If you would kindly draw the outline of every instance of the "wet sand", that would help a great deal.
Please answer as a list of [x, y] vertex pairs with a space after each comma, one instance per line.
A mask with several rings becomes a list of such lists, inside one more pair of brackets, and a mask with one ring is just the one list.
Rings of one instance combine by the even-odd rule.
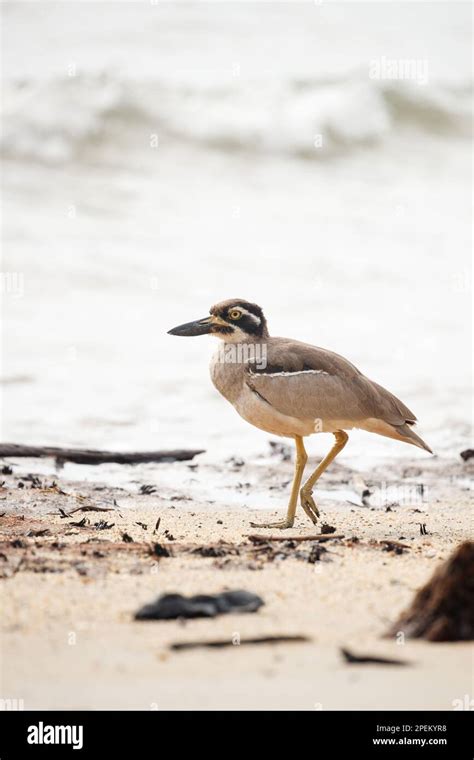
[[[313, 527], [302, 513], [286, 537], [320, 534], [322, 524], [329, 524], [341, 538], [290, 544], [251, 542], [247, 534], [273, 535], [275, 531], [250, 529], [250, 520], [274, 519], [278, 512], [195, 501], [187, 485], [184, 493], [179, 487], [180, 465], [162, 465], [168, 476], [176, 467], [176, 488], [160, 487], [148, 494], [106, 486], [38, 475], [37, 480], [27, 479], [15, 467], [12, 474], [3, 474], [0, 495], [0, 565], [2, 596], [2, 698], [21, 699], [25, 708], [154, 709], [450, 709], [472, 691], [472, 646], [465, 643], [436, 644], [382, 636], [443, 559], [462, 541], [473, 536], [469, 493], [466, 484], [474, 462], [412, 458], [363, 475], [366, 483], [383, 476], [389, 483], [424, 483], [425, 501], [372, 507], [347, 503], [344, 499], [320, 499], [321, 522]], [[162, 593], [205, 594], [242, 588], [260, 595], [266, 604], [256, 613], [225, 615], [210, 619], [138, 622], [132, 618], [137, 609]], [[172, 650], [175, 643], [221, 639], [231, 641], [275, 635], [307, 636], [307, 642]], [[284, 511], [292, 463], [275, 458], [273, 465], [261, 471], [262, 485], [282, 480], [280, 511]], [[405, 666], [347, 664], [341, 657], [340, 646], [357, 653], [405, 660]], [[325, 478], [324, 487], [338, 494], [355, 482], [353, 472], [337, 464]], [[243, 483], [254, 475], [251, 465], [238, 465]], [[27, 464], [33, 474], [37, 465], [32, 461]]]

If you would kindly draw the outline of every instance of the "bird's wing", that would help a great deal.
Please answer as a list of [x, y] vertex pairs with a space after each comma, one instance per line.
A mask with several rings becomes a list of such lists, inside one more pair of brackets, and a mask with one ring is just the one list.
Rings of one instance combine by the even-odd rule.
[[417, 419], [410, 410], [393, 395], [361, 374], [357, 368], [338, 354], [300, 342], [281, 338], [271, 338], [267, 343], [266, 365], [262, 361], [260, 369], [255, 363], [249, 365], [246, 380], [249, 387], [280, 413], [302, 419], [347, 419], [356, 421], [374, 417], [394, 425], [400, 425], [407, 421], [413, 422]]

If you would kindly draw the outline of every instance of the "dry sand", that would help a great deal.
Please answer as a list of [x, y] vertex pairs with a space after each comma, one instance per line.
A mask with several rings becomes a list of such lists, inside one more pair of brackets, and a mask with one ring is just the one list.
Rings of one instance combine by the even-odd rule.
[[[245, 534], [276, 532], [250, 529], [250, 520], [273, 519], [273, 513], [192, 501], [192, 495], [163, 489], [149, 495], [57, 478], [58, 489], [44, 475], [34, 482], [6, 473], [0, 495], [0, 571], [2, 575], [2, 667], [1, 698], [22, 699], [25, 709], [208, 709], [450, 709], [473, 692], [472, 646], [467, 643], [434, 644], [420, 641], [386, 640], [382, 636], [437, 566], [459, 543], [473, 535], [469, 493], [465, 482], [474, 462], [432, 460], [414, 464], [408, 460], [384, 469], [383, 476], [390, 482], [416, 481], [430, 484], [430, 501], [375, 509], [330, 501], [323, 503], [321, 523], [329, 523], [344, 539], [330, 539], [316, 562], [306, 560], [311, 544], [283, 547], [281, 557], [276, 543], [269, 552], [250, 542]], [[245, 589], [259, 594], [266, 603], [257, 613], [196, 620], [139, 622], [133, 620], [134, 611], [163, 592], [212, 593], [228, 589]], [[172, 643], [291, 634], [307, 636], [308, 642], [172, 651]], [[340, 655], [341, 645], [359, 654], [378, 655], [405, 660], [406, 666], [346, 664]], [[337, 464], [326, 478], [325, 487], [339, 487], [353, 475]], [[320, 532], [301, 514], [288, 537]], [[264, 478], [291, 476], [291, 463], [275, 461]], [[170, 557], [157, 557], [152, 548], [156, 542], [170, 550]], [[410, 547], [398, 553], [382, 542], [396, 540]], [[93, 506], [114, 511], [78, 511], [69, 517], [73, 508]], [[202, 548], [211, 546], [216, 556], [201, 556]], [[102, 520], [115, 525], [102, 530], [94, 525]], [[282, 511], [288, 490], [282, 487]], [[427, 535], [420, 534], [420, 523], [426, 524]]]

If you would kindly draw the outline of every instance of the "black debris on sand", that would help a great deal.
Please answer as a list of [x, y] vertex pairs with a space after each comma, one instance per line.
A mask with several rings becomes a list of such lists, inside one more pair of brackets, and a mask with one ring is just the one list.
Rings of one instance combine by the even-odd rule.
[[169, 550], [161, 544], [159, 542], [155, 542], [152, 548], [152, 552], [155, 556], [160, 557], [170, 557], [171, 555]]
[[190, 597], [185, 597], [180, 594], [168, 594], [160, 596], [152, 603], [144, 606], [135, 613], [135, 620], [166, 620], [184, 618], [211, 618], [221, 614], [236, 613], [245, 613], [256, 612], [264, 603], [260, 597], [244, 590], [237, 590], [211, 595], [198, 595]]

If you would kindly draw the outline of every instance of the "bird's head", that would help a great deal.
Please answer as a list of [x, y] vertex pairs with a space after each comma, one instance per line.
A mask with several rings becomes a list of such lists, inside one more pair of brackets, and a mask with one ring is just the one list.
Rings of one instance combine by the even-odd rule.
[[268, 336], [267, 323], [261, 307], [242, 299], [229, 299], [213, 306], [210, 310], [210, 316], [180, 325], [168, 331], [168, 334], [180, 336], [193, 336], [207, 334], [215, 335], [228, 342], [236, 342], [248, 340], [257, 340]]

